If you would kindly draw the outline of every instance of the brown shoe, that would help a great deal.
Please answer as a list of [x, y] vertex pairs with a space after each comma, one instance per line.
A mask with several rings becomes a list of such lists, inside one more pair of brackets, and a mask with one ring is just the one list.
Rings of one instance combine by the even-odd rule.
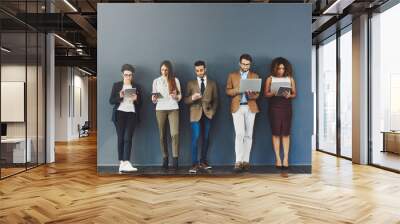
[[250, 164], [247, 162], [243, 162], [242, 165], [242, 169], [246, 171], [248, 171], [250, 168]]
[[189, 173], [197, 173], [199, 169], [200, 168], [198, 164], [194, 164], [189, 171]]
[[243, 171], [242, 170], [242, 163], [240, 162], [236, 162], [234, 167], [234, 171], [237, 172]]
[[200, 163], [200, 168], [204, 169], [205, 170], [211, 169], [212, 168], [207, 162], [204, 162]]

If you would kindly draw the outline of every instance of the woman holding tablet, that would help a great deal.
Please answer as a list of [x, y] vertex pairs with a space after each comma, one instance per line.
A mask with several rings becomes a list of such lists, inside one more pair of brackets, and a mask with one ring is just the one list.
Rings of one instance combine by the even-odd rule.
[[119, 172], [130, 172], [137, 171], [137, 168], [133, 167], [130, 161], [133, 134], [136, 126], [139, 120], [139, 109], [141, 104], [140, 89], [134, 82], [133, 76], [135, 71], [134, 67], [129, 64], [124, 64], [121, 69], [123, 80], [118, 82], [114, 83], [109, 101], [113, 106], [112, 120], [116, 128], [118, 139], [118, 158], [120, 162], [119, 168]]
[[179, 107], [178, 103], [182, 97], [181, 93], [181, 89], [179, 80], [175, 76], [173, 70], [172, 65], [170, 61], [166, 60], [161, 63], [160, 67], [160, 71], [161, 75], [153, 81], [152, 90], [152, 101], [156, 106], [156, 114], [157, 122], [159, 130], [159, 134], [160, 146], [163, 157], [163, 168], [168, 170], [168, 147], [167, 142], [165, 125], [167, 120], [169, 121], [170, 132], [172, 141], [173, 167], [176, 171], [178, 168], [179, 142]]
[[[275, 164], [277, 168], [282, 168], [287, 169], [289, 165], [288, 163], [290, 140], [290, 134], [292, 115], [292, 105], [291, 100], [296, 97], [296, 86], [293, 77], [293, 73], [291, 64], [286, 58], [279, 57], [272, 60], [271, 73], [265, 82], [264, 95], [265, 97], [269, 98], [269, 116], [272, 132], [272, 139], [273, 147], [275, 152], [276, 160]], [[281, 139], [282, 139], [284, 154], [283, 163], [280, 156], [280, 147]]]

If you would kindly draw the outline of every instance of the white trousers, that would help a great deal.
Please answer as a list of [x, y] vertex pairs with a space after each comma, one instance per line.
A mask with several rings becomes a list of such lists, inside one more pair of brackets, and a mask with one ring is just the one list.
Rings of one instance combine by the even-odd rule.
[[252, 140], [255, 117], [256, 113], [250, 112], [248, 105], [241, 105], [238, 111], [232, 113], [235, 131], [236, 136], [235, 139], [235, 144], [236, 162], [249, 162], [250, 157], [250, 153], [252, 145]]

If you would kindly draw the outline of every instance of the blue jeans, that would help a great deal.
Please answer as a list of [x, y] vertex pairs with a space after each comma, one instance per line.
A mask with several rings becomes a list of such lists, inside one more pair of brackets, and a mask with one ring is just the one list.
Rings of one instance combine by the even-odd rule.
[[201, 118], [198, 122], [193, 122], [191, 123], [192, 133], [192, 139], [191, 143], [192, 153], [192, 163], [193, 165], [198, 163], [198, 143], [200, 135], [201, 133], [202, 135], [202, 145], [200, 162], [207, 162], [207, 157], [209, 138], [209, 132], [211, 124], [211, 120], [208, 118], [203, 114]]

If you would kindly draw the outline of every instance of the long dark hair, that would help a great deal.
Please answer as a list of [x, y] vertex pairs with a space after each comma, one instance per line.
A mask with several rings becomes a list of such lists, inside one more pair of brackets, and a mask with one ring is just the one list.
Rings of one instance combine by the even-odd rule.
[[177, 88], [176, 82], [175, 79], [175, 75], [173, 69], [172, 64], [169, 60], [165, 60], [161, 62], [160, 67], [160, 73], [161, 71], [161, 67], [163, 66], [167, 67], [168, 71], [167, 77], [168, 83], [169, 92], [172, 93], [175, 89], [177, 92], [177, 94], [179, 94]]
[[275, 77], [277, 76], [277, 71], [279, 67], [280, 64], [284, 65], [285, 72], [284, 72], [283, 76], [286, 77], [293, 77], [293, 73], [292, 66], [289, 61], [286, 58], [280, 57], [273, 59], [271, 66], [271, 75]]

